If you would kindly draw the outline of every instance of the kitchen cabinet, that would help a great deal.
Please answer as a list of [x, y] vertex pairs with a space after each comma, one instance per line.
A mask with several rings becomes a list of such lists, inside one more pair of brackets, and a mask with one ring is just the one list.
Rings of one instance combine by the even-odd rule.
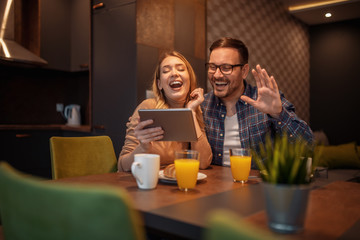
[[[7, 117], [0, 120], [0, 142], [1, 146], [0, 159], [8, 162], [20, 171], [38, 176], [47, 178], [51, 178], [51, 162], [49, 144], [49, 138], [53, 136], [74, 136], [107, 135], [111, 137], [117, 156], [123, 144], [126, 128], [126, 123], [136, 106], [136, 42], [135, 38], [136, 24], [136, 10], [135, 1], [105, 1], [104, 7], [92, 10], [91, 14], [91, 37], [86, 40], [93, 43], [87, 52], [92, 51], [91, 74], [90, 78], [83, 76], [83, 72], [69, 72], [69, 65], [56, 65], [48, 64], [52, 69], [28, 68], [1, 66], [0, 76], [4, 82], [4, 88], [0, 88], [0, 100], [1, 104], [0, 111]], [[65, 121], [55, 109], [56, 103], [79, 103], [82, 107], [83, 126], [72, 128], [65, 125]], [[62, 13], [66, 13], [57, 0], [51, 6], [52, 11], [44, 13], [46, 20], [46, 15], [58, 9], [58, 13], [53, 15], [54, 19], [48, 18], [48, 26], [59, 17]], [[68, 58], [63, 56], [61, 51], [67, 51], [52, 42], [49, 50], [54, 50], [53, 55], [59, 60]], [[60, 25], [52, 30], [52, 35], [60, 41], [66, 38]], [[68, 3], [74, 1], [62, 1]], [[45, 46], [49, 43], [43, 42]], [[40, 1], [45, 3], [50, 1]]]
[[34, 175], [46, 178], [51, 178], [51, 165], [49, 143], [49, 137], [58, 135], [57, 136], [61, 135], [61, 131], [26, 131], [22, 130], [14, 131], [2, 131], [0, 138], [0, 143], [2, 147], [0, 153], [0, 160], [5, 161], [12, 165], [16, 169], [25, 173]]
[[[23, 63], [19, 61], [0, 61], [0, 77], [2, 84], [0, 88], [0, 125], [63, 125], [67, 122], [56, 109], [57, 103], [61, 103], [65, 106], [71, 104], [81, 104], [81, 117], [83, 126], [91, 127], [91, 95], [89, 70], [90, 58], [90, 43], [91, 5], [89, 0], [76, 0], [70, 1], [58, 0], [30, 1], [20, 0], [13, 2], [11, 9], [14, 9], [15, 20], [19, 18], [16, 22], [16, 32], [20, 32], [19, 42], [25, 47], [29, 45], [36, 45], [36, 53], [48, 61], [48, 66], [36, 66], [33, 62]], [[28, 26], [39, 26], [34, 28], [37, 32]], [[29, 44], [35, 42], [37, 44]]]
[[48, 63], [45, 68], [72, 72], [79, 71], [87, 71], [89, 68], [90, 54], [90, 4], [88, 0], [76, 0], [72, 1], [56, 0], [46, 0], [44, 1], [40, 1], [40, 6], [41, 12], [40, 19], [41, 33], [40, 31], [41, 43], [40, 54]]
[[137, 102], [136, 63], [136, 6], [135, 1], [93, 1], [91, 5], [95, 6], [100, 3], [103, 3], [102, 7], [96, 8], [92, 10], [92, 27], [91, 31], [92, 41], [91, 51], [92, 55], [91, 79], [92, 99], [92, 123], [95, 135], [106, 135], [110, 136], [113, 142], [116, 154], [118, 156], [124, 140], [126, 129], [126, 123], [136, 106]]
[[12, 165], [16, 169], [25, 173], [45, 178], [51, 178], [51, 161], [49, 139], [53, 136], [85, 136], [89, 134], [85, 132], [77, 132], [58, 130], [2, 130], [0, 136], [0, 143], [1, 147], [0, 156], [0, 161], [5, 161]]

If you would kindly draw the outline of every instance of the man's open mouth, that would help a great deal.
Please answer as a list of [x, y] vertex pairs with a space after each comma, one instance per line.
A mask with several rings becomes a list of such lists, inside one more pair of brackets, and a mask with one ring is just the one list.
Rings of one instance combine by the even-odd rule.
[[215, 81], [215, 85], [221, 87], [228, 85], [228, 82], [226, 82], [220, 81], [222, 82], [218, 81]]

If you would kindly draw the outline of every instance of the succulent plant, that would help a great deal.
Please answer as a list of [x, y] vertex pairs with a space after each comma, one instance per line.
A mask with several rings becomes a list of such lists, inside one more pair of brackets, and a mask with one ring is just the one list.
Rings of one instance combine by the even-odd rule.
[[[283, 134], [282, 136], [278, 135], [272, 140], [269, 134], [266, 137], [265, 144], [260, 144], [259, 151], [252, 150], [252, 154], [261, 174], [263, 181], [275, 184], [306, 184], [310, 182], [312, 173], [318, 160], [321, 151], [314, 152], [309, 143], [301, 138], [299, 138], [294, 141], [289, 141], [287, 134]], [[307, 162], [312, 160], [312, 164]]]

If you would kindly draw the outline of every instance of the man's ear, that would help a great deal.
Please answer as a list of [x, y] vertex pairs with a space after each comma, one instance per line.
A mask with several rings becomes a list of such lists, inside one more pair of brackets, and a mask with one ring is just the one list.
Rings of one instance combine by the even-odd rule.
[[249, 72], [249, 64], [245, 64], [242, 68], [241, 70], [242, 78], [242, 79], [246, 79], [247, 76]]

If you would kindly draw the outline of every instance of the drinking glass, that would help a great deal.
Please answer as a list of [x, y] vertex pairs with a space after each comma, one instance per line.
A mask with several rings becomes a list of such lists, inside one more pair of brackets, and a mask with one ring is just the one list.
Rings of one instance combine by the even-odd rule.
[[243, 183], [247, 182], [249, 175], [251, 167], [251, 154], [250, 149], [244, 148], [237, 148], [233, 149], [229, 149], [230, 157], [230, 162], [233, 179], [234, 182], [239, 182]]
[[175, 170], [177, 182], [179, 189], [186, 192], [190, 189], [194, 188], [196, 184], [199, 168], [199, 152], [194, 150], [183, 150], [181, 151], [175, 151], [175, 161], [174, 159], [175, 166]]

